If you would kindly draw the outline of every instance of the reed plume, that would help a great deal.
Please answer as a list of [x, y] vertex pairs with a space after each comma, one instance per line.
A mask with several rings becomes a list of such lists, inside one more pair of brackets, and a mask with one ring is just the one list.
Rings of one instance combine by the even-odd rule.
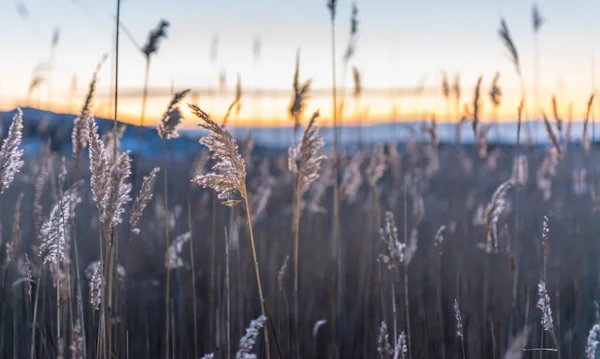
[[129, 223], [130, 227], [130, 231], [136, 234], [139, 234], [140, 230], [137, 225], [142, 215], [145, 208], [152, 198], [153, 196], [153, 189], [157, 173], [161, 170], [156, 166], [150, 173], [149, 175], [144, 177], [142, 183], [138, 196], [135, 199], [132, 206]]
[[299, 127], [300, 127], [300, 123], [303, 113], [312, 81], [310, 78], [303, 83], [301, 83], [299, 79], [300, 73], [300, 51], [298, 48], [296, 56], [296, 63], [294, 76], [293, 81], [293, 95], [292, 100], [289, 107], [289, 112], [291, 117], [294, 122], [294, 140]]
[[[299, 231], [301, 212], [301, 207], [302, 197], [309, 188], [312, 183], [319, 177], [319, 171], [325, 156], [318, 155], [318, 151], [324, 144], [323, 138], [317, 135], [316, 119], [320, 115], [317, 109], [313, 114], [298, 146], [292, 145], [288, 152], [288, 167], [294, 176], [296, 180], [294, 204], [294, 215], [292, 227], [294, 239], [293, 246], [294, 272], [294, 324], [296, 339], [296, 355], [299, 355], [300, 336], [299, 329], [299, 253]], [[298, 155], [300, 156], [299, 162]]]
[[0, 149], [0, 196], [6, 191], [13, 181], [15, 176], [21, 169], [24, 163], [22, 159], [23, 154], [23, 150], [19, 148], [22, 140], [23, 122], [23, 114], [21, 109], [17, 108], [16, 113], [13, 117], [7, 136], [4, 140]]
[[592, 94], [589, 99], [587, 105], [586, 115], [585, 116], [583, 126], [583, 131], [581, 143], [582, 148], [585, 152], [589, 152], [589, 151], [591, 147], [591, 142], [587, 133], [588, 126], [590, 117], [592, 111], [592, 107], [595, 94]]
[[71, 136], [72, 146], [72, 154], [76, 161], [76, 173], [79, 169], [81, 155], [88, 143], [86, 127], [91, 111], [92, 103], [96, 88], [99, 73], [102, 66], [108, 55], [104, 54], [97, 66], [92, 76], [92, 78], [88, 86], [88, 91], [80, 112], [78, 116], [76, 116], [73, 122], [73, 127]]
[[509, 179], [501, 184], [494, 193], [484, 212], [484, 224], [486, 240], [484, 247], [487, 253], [495, 253], [498, 249], [498, 225], [499, 217], [505, 212], [507, 204], [506, 199], [508, 190], [514, 186], [513, 180]]
[[59, 264], [65, 260], [65, 248], [68, 235], [68, 228], [69, 222], [74, 216], [75, 206], [81, 202], [81, 198], [79, 192], [83, 181], [79, 181], [74, 184], [64, 193], [59, 201], [53, 208], [48, 219], [44, 223], [41, 228], [38, 237], [40, 242], [39, 255], [43, 264]]
[[562, 157], [562, 150], [561, 145], [544, 111], [542, 111], [542, 115], [544, 122], [547, 135], [556, 152], [557, 153], [559, 158]]
[[165, 257], [165, 268], [168, 270], [184, 267], [184, 263], [181, 254], [183, 249], [183, 245], [191, 240], [191, 232], [187, 232], [176, 237], [172, 244], [167, 249]]
[[160, 42], [167, 37], [167, 30], [171, 23], [163, 19], [159, 23], [148, 35], [147, 41], [141, 50], [145, 58], [145, 73], [142, 100], [142, 106], [140, 118], [140, 128], [138, 131], [138, 151], [139, 153], [142, 140], [142, 129], [145, 124], [145, 119], [146, 107], [148, 92], [148, 86], [151, 60], [152, 56], [158, 52]]
[[597, 323], [593, 325], [588, 334], [586, 349], [585, 351], [587, 359], [595, 359], [596, 355], [596, 349], [600, 341], [600, 324]]
[[[254, 264], [262, 315], [265, 319], [265, 303], [253, 232], [251, 215], [246, 184], [246, 170], [243, 158], [238, 150], [238, 146], [235, 140], [227, 130], [215, 123], [211, 116], [196, 105], [189, 104], [191, 110], [202, 122], [198, 125], [208, 131], [208, 135], [201, 138], [199, 142], [207, 147], [211, 153], [211, 157], [216, 163], [212, 168], [213, 172], [201, 175], [191, 180], [205, 188], [210, 187], [218, 194], [218, 198], [223, 200], [222, 204], [226, 206], [234, 206], [243, 200], [245, 204], [246, 213]], [[270, 359], [270, 349], [267, 329], [265, 325], [264, 331], [267, 359]]]
[[187, 89], [180, 92], [175, 93], [172, 99], [163, 115], [162, 114], [161, 120], [157, 126], [157, 130], [160, 136], [163, 140], [174, 139], [179, 137], [177, 130], [180, 125], [183, 118], [179, 106], [179, 104], [191, 90]]
[[250, 324], [246, 329], [245, 335], [240, 339], [239, 348], [238, 352], [236, 354], [235, 359], [255, 359], [258, 357], [256, 355], [251, 353], [256, 343], [256, 339], [260, 333], [260, 329], [264, 326], [267, 318], [262, 315], [256, 319], [252, 320]]

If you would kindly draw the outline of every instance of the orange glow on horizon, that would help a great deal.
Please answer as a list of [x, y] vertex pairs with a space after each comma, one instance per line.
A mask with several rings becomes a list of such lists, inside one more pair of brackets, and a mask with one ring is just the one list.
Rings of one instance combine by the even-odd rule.
[[[400, 122], [428, 120], [434, 115], [438, 122], [456, 122], [458, 118], [453, 99], [449, 105], [442, 96], [410, 96], [395, 98], [380, 96], [372, 96], [363, 99], [357, 104], [351, 96], [347, 96], [339, 124], [344, 125], [367, 125], [385, 122]], [[277, 98], [273, 99], [265, 98], [260, 99], [242, 96], [242, 108], [239, 116], [231, 115], [229, 125], [235, 127], [270, 127], [293, 126], [288, 114], [289, 99]], [[181, 107], [184, 115], [184, 127], [193, 127], [199, 122], [187, 108], [186, 103], [191, 102], [196, 103], [218, 120], [222, 118], [230, 103], [230, 98], [215, 96], [208, 99], [188, 98]], [[330, 97], [314, 97], [307, 102], [303, 119], [308, 120], [313, 111], [320, 110], [319, 122], [321, 126], [332, 126], [332, 109]], [[130, 124], [140, 125], [141, 98], [125, 98], [119, 100], [119, 121]], [[157, 96], [147, 101], [145, 126], [156, 126], [171, 97]], [[497, 114], [499, 122], [516, 121], [517, 108], [520, 98], [515, 92], [511, 92], [503, 100]], [[30, 106], [59, 113], [76, 113], [80, 103], [76, 100], [69, 104], [64, 102], [55, 102], [50, 106], [43, 101], [34, 101]], [[106, 96], [96, 100], [92, 110], [94, 116], [113, 119], [112, 102]], [[589, 95], [582, 92], [578, 97], [580, 101], [573, 103], [573, 120], [577, 121], [583, 119]], [[482, 95], [483, 121], [492, 121], [495, 115], [490, 102]], [[0, 110], [4, 111], [11, 110], [18, 106], [26, 107], [27, 101], [15, 99], [10, 106], [8, 101], [4, 101]], [[564, 119], [568, 118], [569, 101], [558, 99], [559, 113]], [[530, 119], [538, 117], [541, 112], [534, 111], [534, 106], [530, 103], [528, 109]], [[463, 104], [471, 105], [470, 98], [463, 98], [461, 104], [461, 113]], [[549, 99], [545, 107], [547, 114], [552, 113]], [[77, 100], [85, 97], [78, 93]], [[340, 95], [338, 103], [343, 102]]]

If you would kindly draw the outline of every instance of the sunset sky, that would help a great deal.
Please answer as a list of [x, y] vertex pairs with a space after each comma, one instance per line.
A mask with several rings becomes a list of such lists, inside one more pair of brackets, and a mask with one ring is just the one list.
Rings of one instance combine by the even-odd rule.
[[[301, 79], [313, 78], [313, 88], [326, 94], [331, 85], [330, 31], [329, 15], [323, 0], [122, 0], [122, 22], [141, 46], [149, 33], [163, 17], [171, 23], [167, 38], [152, 61], [150, 85], [153, 90], [165, 89], [163, 96], [150, 96], [148, 107], [148, 122], [155, 122], [169, 102], [169, 90], [217, 88], [219, 71], [225, 71], [229, 92], [220, 96], [200, 96], [199, 105], [219, 117], [232, 99], [237, 73], [241, 76], [243, 89], [281, 90], [279, 95], [255, 97], [244, 95], [242, 112], [234, 124], [288, 124], [287, 115], [296, 50], [301, 47]], [[388, 120], [394, 106], [403, 118], [415, 118], [418, 114], [435, 112], [440, 121], [446, 118], [446, 106], [440, 91], [441, 71], [447, 71], [451, 79], [460, 72], [464, 101], [470, 101], [479, 74], [484, 76], [484, 112], [489, 115], [491, 110], [487, 94], [494, 72], [501, 71], [500, 83], [505, 95], [500, 117], [511, 120], [520, 97], [520, 86], [511, 61], [497, 34], [501, 16], [505, 18], [518, 48], [528, 93], [530, 113], [536, 114], [533, 90], [534, 67], [533, 52], [534, 38], [531, 23], [531, 2], [522, 0], [424, 0], [418, 1], [358, 0], [360, 26], [356, 54], [350, 64], [362, 71], [364, 88], [379, 91], [379, 95], [365, 95], [359, 108], [372, 121]], [[81, 104], [94, 68], [104, 52], [112, 53], [116, 0], [2, 0], [0, 4], [0, 87], [0, 110], [27, 105], [27, 94], [35, 65], [49, 61], [53, 31], [58, 27], [60, 36], [56, 49], [51, 80], [51, 107], [60, 112], [76, 111]], [[546, 21], [540, 30], [539, 45], [541, 56], [541, 105], [549, 108], [551, 95], [557, 94], [562, 112], [573, 102], [575, 116], [580, 116], [591, 91], [594, 59], [600, 59], [600, 24], [597, 20], [600, 2], [588, 0], [554, 1], [538, 1], [539, 10]], [[138, 122], [144, 73], [144, 56], [122, 32], [120, 51], [120, 118], [126, 121]], [[114, 59], [112, 55], [102, 69], [94, 111], [101, 114], [108, 110]], [[337, 34], [338, 58], [340, 62], [348, 40], [351, 0], [339, 0]], [[424, 79], [425, 88], [433, 89], [419, 98], [413, 96], [393, 97], [386, 95], [388, 87], [414, 89]], [[308, 101], [307, 112], [320, 108], [325, 121], [331, 114], [331, 98], [317, 93]], [[29, 100], [29, 106], [48, 107], [48, 84], [42, 84]], [[218, 57], [214, 63], [209, 57], [211, 41], [216, 35], [218, 39]], [[254, 60], [252, 47], [255, 39], [260, 39], [261, 49], [258, 61]], [[347, 122], [355, 106], [348, 95]], [[350, 95], [352, 83], [349, 71], [346, 82]], [[339, 85], [342, 81], [341, 64], [338, 68]], [[196, 122], [188, 115], [187, 125]]]

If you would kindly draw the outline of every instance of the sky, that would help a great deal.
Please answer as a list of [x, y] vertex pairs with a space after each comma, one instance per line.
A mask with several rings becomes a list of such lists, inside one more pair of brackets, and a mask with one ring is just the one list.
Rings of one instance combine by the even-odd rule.
[[[600, 11], [600, 0], [541, 0], [536, 3], [545, 21], [538, 35], [540, 59], [540, 101], [538, 106], [534, 90], [535, 66], [534, 56], [535, 40], [531, 22], [532, 2], [524, 0], [357, 0], [359, 27], [355, 54], [349, 64], [361, 71], [364, 94], [359, 104], [352, 100], [352, 73], [343, 71], [342, 58], [349, 39], [351, 0], [338, 0], [336, 23], [337, 77], [339, 86], [346, 85], [344, 123], [416, 118], [434, 115], [440, 120], [455, 120], [453, 105], [448, 107], [441, 94], [441, 73], [446, 71], [451, 78], [460, 73], [463, 102], [470, 102], [477, 77], [483, 76], [484, 116], [490, 118], [493, 112], [487, 95], [493, 75], [499, 70], [504, 99], [498, 114], [501, 120], [513, 119], [521, 96], [521, 86], [510, 58], [498, 35], [500, 19], [505, 18], [519, 52], [530, 117], [535, 117], [541, 106], [550, 112], [551, 96], [557, 95], [560, 111], [565, 115], [572, 102], [574, 117], [581, 117], [599, 72], [595, 64], [600, 55], [600, 24], [595, 17]], [[324, 0], [122, 0], [121, 21], [138, 46], [121, 30], [119, 53], [119, 120], [139, 123], [145, 60], [138, 47], [145, 43], [148, 33], [163, 19], [169, 21], [168, 38], [161, 43], [158, 53], [152, 57], [149, 78], [150, 94], [147, 110], [147, 123], [156, 123], [167, 106], [171, 92], [186, 89], [205, 90], [189, 98], [217, 118], [223, 115], [233, 97], [237, 74], [242, 78], [242, 111], [233, 125], [289, 125], [288, 108], [291, 95], [296, 52], [301, 49], [301, 80], [312, 79], [313, 94], [307, 103], [306, 112], [320, 109], [324, 123], [329, 123], [332, 111], [330, 91], [332, 78], [330, 17]], [[111, 86], [114, 75], [114, 44], [116, 0], [1, 0], [0, 6], [0, 110], [26, 105], [63, 112], [77, 112], [82, 103], [94, 69], [104, 53], [110, 54], [100, 73], [94, 113], [106, 116], [111, 108]], [[43, 83], [28, 95], [34, 69], [39, 63], [53, 63]], [[414, 91], [421, 83], [427, 90], [421, 95], [390, 96], [390, 87]], [[211, 62], [210, 49], [213, 38], [218, 38], [217, 58]], [[217, 91], [221, 71], [226, 75], [226, 91]], [[50, 51], [55, 28], [59, 33], [58, 45]], [[260, 55], [253, 57], [253, 43], [260, 40]], [[186, 112], [186, 125], [197, 124], [192, 115]], [[207, 94], [210, 88], [217, 94]]]

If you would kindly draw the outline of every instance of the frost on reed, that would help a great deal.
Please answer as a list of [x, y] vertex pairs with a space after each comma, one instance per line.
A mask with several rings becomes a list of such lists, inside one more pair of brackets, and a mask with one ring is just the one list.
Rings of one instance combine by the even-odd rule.
[[[288, 151], [288, 166], [290, 171], [297, 179], [297, 186], [299, 193], [299, 198], [307, 191], [309, 187], [319, 176], [319, 172], [322, 161], [327, 157], [316, 154], [324, 144], [323, 138], [317, 135], [318, 128], [315, 124], [316, 120], [319, 115], [319, 111], [315, 111], [311, 118], [307, 127], [305, 130], [298, 148], [292, 145]], [[298, 162], [298, 154], [300, 158]]]
[[442, 248], [444, 241], [444, 232], [446, 231], [446, 227], [445, 225], [441, 225], [436, 232], [436, 233], [434, 237], [434, 245], [438, 252], [438, 254], [442, 254]]
[[590, 330], [588, 334], [587, 343], [585, 353], [586, 351], [586, 358], [589, 359], [595, 359], [596, 348], [600, 342], [600, 324], [594, 324], [594, 325]]
[[167, 250], [165, 257], [165, 268], [169, 270], [183, 267], [184, 263], [181, 255], [183, 248], [184, 244], [188, 242], [191, 238], [191, 232], [187, 232], [180, 235], [173, 241]]
[[538, 284], [538, 296], [537, 307], [542, 311], [542, 317], [541, 322], [542, 326], [545, 331], [553, 331], [553, 320], [551, 307], [550, 303], [550, 299], [548, 294], [545, 281], [541, 280]]
[[402, 242], [398, 238], [398, 233], [393, 213], [388, 211], [385, 215], [385, 226], [380, 229], [380, 233], [381, 239], [386, 246], [385, 252], [379, 256], [379, 260], [380, 260], [387, 265], [389, 269], [399, 269], [401, 265], [408, 266], [417, 249], [417, 233], [416, 228], [412, 230], [407, 244]]
[[22, 140], [23, 122], [23, 114], [21, 109], [17, 108], [16, 113], [13, 118], [7, 136], [4, 140], [0, 150], [0, 195], [3, 194], [12, 182], [15, 176], [20, 170], [24, 163], [22, 159], [23, 150], [19, 148]]
[[101, 302], [102, 294], [102, 290], [103, 266], [101, 260], [90, 264], [87, 271], [88, 275], [91, 271], [91, 275], [88, 276], [90, 280], [90, 303], [95, 311], [99, 310]]
[[389, 338], [387, 326], [384, 320], [381, 323], [379, 332], [377, 338], [377, 350], [381, 359], [389, 359], [395, 353], [391, 346], [389, 342]]
[[389, 341], [388, 329], [385, 321], [382, 321], [380, 327], [377, 339], [377, 350], [381, 359], [406, 359], [408, 351], [407, 344], [407, 337], [404, 331], [401, 332], [398, 338], [396, 346], [393, 349]]
[[514, 180], [510, 179], [504, 182], [497, 188], [485, 210], [483, 221], [486, 240], [484, 246], [485, 251], [488, 253], [496, 253], [498, 250], [498, 224], [499, 218], [506, 211], [507, 205], [507, 199], [506, 197], [508, 190], [514, 186]]
[[235, 357], [237, 359], [255, 359], [257, 358], [256, 354], [251, 353], [256, 342], [257, 337], [260, 333], [260, 329], [264, 326], [266, 320], [265, 316], [261, 315], [256, 320], [252, 320], [248, 328], [246, 328], [246, 332], [244, 336], [240, 339], [239, 349]]
[[122, 221], [122, 215], [125, 211], [124, 206], [131, 200], [130, 193], [132, 188], [131, 184], [125, 182], [131, 173], [131, 160], [128, 152], [118, 153], [113, 162], [111, 152], [106, 151], [105, 145], [100, 139], [98, 132], [98, 128], [95, 120], [90, 117], [88, 121], [88, 139], [90, 162], [91, 181], [92, 193], [100, 214], [100, 221], [107, 232]]
[[38, 237], [40, 242], [39, 253], [42, 263], [45, 264], [50, 263], [57, 264], [65, 260], [65, 253], [66, 241], [68, 237], [68, 232], [70, 221], [74, 216], [75, 206], [81, 202], [79, 191], [83, 181], [77, 181], [71, 188], [64, 192], [58, 203], [54, 206], [48, 219], [42, 226]]
[[404, 331], [402, 331], [399, 336], [394, 351], [394, 355], [393, 359], [406, 359], [408, 350], [407, 345], [407, 337]]
[[454, 309], [456, 321], [456, 335], [462, 340], [464, 339], [463, 328], [461, 315], [459, 305], [457, 300], [455, 297], [454, 304]]
[[278, 273], [277, 279], [278, 287], [280, 291], [285, 292], [285, 276], [287, 271], [289, 259], [291, 259], [290, 258], [289, 254], [285, 259], [283, 264], [280, 269]]
[[239, 152], [237, 143], [230, 133], [214, 122], [210, 115], [202, 110], [196, 105], [190, 104], [189, 106], [193, 113], [203, 121], [199, 126], [210, 132], [209, 134], [200, 139], [200, 143], [206, 146], [212, 154], [211, 158], [215, 160], [216, 164], [212, 167], [213, 172], [200, 175], [191, 180], [204, 188], [209, 187], [218, 192], [218, 198], [222, 200], [224, 205], [229, 206], [234, 206], [240, 202], [240, 197], [244, 196], [244, 191], [246, 171], [244, 161], [242, 156]]
[[85, 357], [84, 344], [84, 336], [83, 338], [80, 322], [78, 318], [73, 327], [72, 332], [72, 338], [70, 346], [71, 356], [72, 359], [81, 359]]
[[179, 105], [180, 103], [191, 90], [187, 89], [180, 92], [175, 93], [173, 97], [166, 110], [162, 116], [157, 128], [159, 134], [162, 139], [165, 140], [178, 138], [179, 136], [177, 129], [181, 123], [183, 117], [182, 116]]
[[212, 352], [211, 354], [207, 354], [202, 357], [201, 359], [214, 359], [214, 355]]
[[152, 198], [153, 196], [153, 189], [157, 173], [161, 170], [156, 166], [150, 173], [149, 175], [144, 177], [142, 183], [138, 196], [135, 199], [132, 206], [130, 218], [129, 222], [130, 226], [130, 231], [136, 234], [139, 234], [140, 230], [137, 225], [142, 215], [145, 208]]

